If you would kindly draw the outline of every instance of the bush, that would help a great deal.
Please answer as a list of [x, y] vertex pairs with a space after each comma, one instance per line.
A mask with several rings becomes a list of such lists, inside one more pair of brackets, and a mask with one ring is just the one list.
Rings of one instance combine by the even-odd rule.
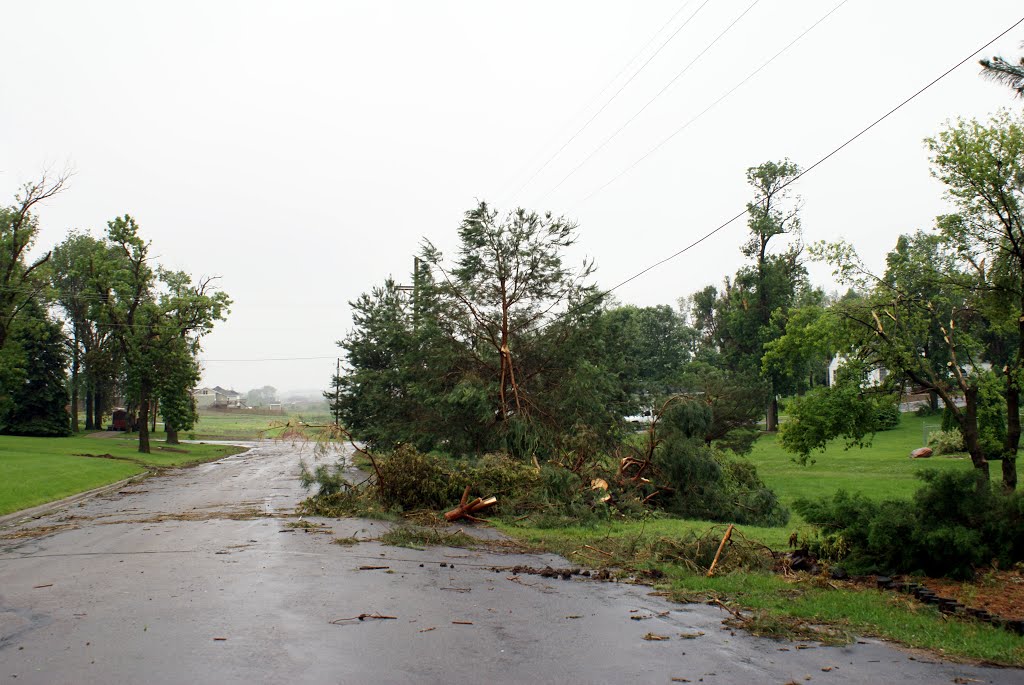
[[876, 407], [875, 414], [876, 421], [875, 428], [876, 431], [885, 431], [894, 429], [900, 424], [901, 414], [897, 405], [893, 403], [881, 403]]
[[959, 430], [955, 427], [949, 430], [933, 431], [929, 433], [927, 442], [928, 446], [932, 448], [935, 455], [960, 453], [964, 451], [964, 446], [963, 437]]
[[775, 494], [760, 479], [753, 464], [740, 457], [733, 457], [695, 440], [672, 439], [665, 442], [655, 455], [655, 465], [661, 476], [661, 481], [672, 488], [672, 492], [657, 500], [666, 511], [682, 517], [768, 526], [784, 525], [788, 521], [789, 511], [779, 503]]
[[[854, 573], [922, 573], [933, 576], [972, 578], [974, 569], [994, 562], [1005, 568], [1024, 559], [1024, 495], [985, 488], [979, 490], [977, 476], [973, 470], [959, 473], [923, 472], [921, 476], [925, 483], [911, 500], [874, 502], [861, 495], [850, 495], [841, 491], [831, 498], [817, 501], [800, 500], [793, 506], [807, 521], [820, 527], [824, 537], [811, 549], [824, 558], [843, 561], [844, 568]], [[837, 552], [835, 542], [843, 541], [843, 549]]]
[[549, 464], [542, 465], [540, 469], [504, 455], [486, 455], [478, 459], [461, 460], [420, 452], [410, 445], [403, 445], [391, 452], [375, 456], [380, 476], [373, 484], [357, 488], [348, 483], [344, 474], [344, 465], [318, 466], [313, 472], [302, 464], [301, 483], [307, 490], [317, 486], [317, 492], [303, 503], [302, 511], [311, 515], [375, 515], [422, 510], [443, 511], [457, 506], [466, 487], [470, 487], [472, 496], [496, 496], [501, 514], [510, 515], [529, 513], [538, 514], [537, 526], [558, 525], [571, 518], [577, 523], [598, 517], [607, 517], [607, 506], [599, 501], [603, 493], [591, 489], [581, 476], [565, 468]]

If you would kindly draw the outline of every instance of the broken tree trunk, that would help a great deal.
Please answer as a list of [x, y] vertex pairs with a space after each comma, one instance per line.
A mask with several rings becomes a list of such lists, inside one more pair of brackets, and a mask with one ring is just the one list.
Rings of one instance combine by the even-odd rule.
[[444, 515], [446, 521], [451, 522], [464, 518], [473, 521], [480, 521], [482, 520], [472, 515], [494, 506], [497, 502], [496, 497], [490, 497], [483, 499], [478, 497], [471, 501], [468, 500], [470, 488], [468, 485], [465, 490], [458, 506]]
[[720, 556], [726, 543], [730, 539], [734, 526], [735, 525], [730, 524], [727, 529], [718, 548], [707, 574], [707, 578], [713, 576], [715, 568], [718, 562]]

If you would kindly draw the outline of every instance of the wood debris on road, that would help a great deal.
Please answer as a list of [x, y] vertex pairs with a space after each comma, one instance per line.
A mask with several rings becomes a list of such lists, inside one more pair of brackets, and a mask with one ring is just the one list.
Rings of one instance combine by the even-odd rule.
[[363, 613], [353, 617], [338, 618], [329, 622], [331, 624], [338, 625], [357, 620], [359, 621], [363, 621], [367, 619], [392, 620], [396, 620], [397, 616], [382, 615], [378, 613], [371, 614]]

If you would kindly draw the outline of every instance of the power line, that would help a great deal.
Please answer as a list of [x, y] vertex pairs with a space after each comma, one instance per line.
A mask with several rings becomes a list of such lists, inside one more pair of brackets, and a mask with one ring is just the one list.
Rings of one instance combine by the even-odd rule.
[[540, 199], [541, 202], [557, 189], [626, 128], [637, 118], [654, 102], [682, 77], [692, 66], [722, 38], [745, 16], [757, 5], [760, 0], [755, 0], [727, 26], [656, 94], [650, 99], [624, 123], [601, 143], [585, 158], [567, 174], [552, 188], [545, 193]]
[[757, 75], [848, 2], [850, 0], [842, 0], [838, 4], [802, 32], [771, 57], [724, 93], [700, 112], [686, 122], [628, 166], [602, 185], [576, 203], [575, 208], [588, 201], [640, 164], [680, 133], [698, 120]]
[[[578, 111], [566, 121], [566, 125], [576, 120], [588, 111], [599, 99], [626, 71], [630, 67], [682, 12], [691, 4], [692, 0], [686, 0], [682, 4], [646, 42], [601, 89]], [[531, 166], [533, 160], [538, 154], [533, 157], [512, 175], [511, 180], [517, 178]], [[538, 152], [550, 147], [558, 139], [559, 135], [554, 135], [545, 142]]]
[[[898, 104], [876, 119], [828, 153], [800, 172], [780, 187], [779, 190], [789, 186], [834, 156], [947, 76], [1024, 22], [1023, 17], [946, 70]], [[702, 243], [747, 214], [748, 210], [744, 209], [681, 249], [646, 267], [610, 288], [587, 299], [575, 307], [569, 309], [555, 317], [541, 328], [547, 327], [565, 317], [570, 313], [588, 306], [664, 264], [676, 258]]]
[[540, 174], [567, 146], [573, 142], [646, 67], [677, 34], [691, 22], [694, 17], [711, 1], [705, 0], [655, 51], [605, 103], [560, 147], [511, 195], [513, 199]]

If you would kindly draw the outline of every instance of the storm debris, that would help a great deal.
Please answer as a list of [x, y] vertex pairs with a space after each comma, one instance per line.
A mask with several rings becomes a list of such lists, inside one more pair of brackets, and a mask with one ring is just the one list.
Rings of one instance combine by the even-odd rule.
[[660, 635], [650, 632], [643, 636], [643, 639], [649, 641], [663, 641], [670, 640], [669, 636]]
[[362, 613], [353, 617], [338, 618], [329, 622], [330, 624], [339, 625], [358, 620], [359, 621], [363, 621], [367, 619], [390, 620], [397, 620], [396, 616], [383, 615], [378, 613], [370, 614], [366, 613]]
[[487, 509], [491, 508], [497, 504], [497, 498], [492, 496], [485, 499], [478, 497], [471, 501], [468, 501], [471, 486], [467, 485], [458, 506], [444, 514], [444, 518], [449, 522], [453, 522], [464, 518], [470, 521], [479, 522], [483, 520], [473, 515]]

